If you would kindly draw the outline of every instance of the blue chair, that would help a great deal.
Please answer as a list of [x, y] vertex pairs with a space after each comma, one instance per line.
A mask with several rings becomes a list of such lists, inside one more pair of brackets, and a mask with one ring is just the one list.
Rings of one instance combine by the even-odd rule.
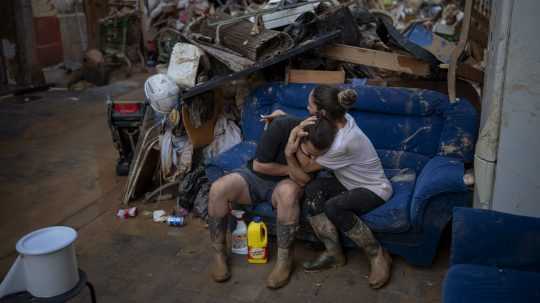
[[[478, 126], [478, 113], [466, 99], [450, 104], [448, 97], [435, 91], [399, 88], [390, 88], [360, 85], [343, 85], [358, 92], [358, 100], [350, 111], [359, 126], [371, 140], [377, 150], [386, 173], [393, 185], [394, 195], [387, 203], [361, 217], [375, 233], [385, 248], [395, 254], [403, 256], [410, 264], [430, 266], [435, 255], [442, 230], [449, 221], [454, 207], [470, 205], [471, 193], [463, 183], [464, 163], [472, 161]], [[245, 164], [247, 160], [253, 157], [264, 126], [259, 120], [261, 114], [267, 114], [276, 109], [281, 109], [290, 114], [301, 117], [309, 115], [306, 108], [309, 94], [315, 85], [308, 84], [295, 84], [269, 83], [258, 88], [247, 97], [243, 106], [242, 120], [243, 142], [208, 162], [206, 172], [211, 181]], [[256, 205], [251, 211], [255, 214], [274, 220], [275, 214], [269, 201]]]
[[453, 223], [451, 257], [451, 266], [445, 278], [443, 285], [443, 302], [448, 303], [489, 302], [493, 303], [502, 302], [540, 302], [540, 218], [525, 217], [486, 210], [457, 208], [454, 210]]

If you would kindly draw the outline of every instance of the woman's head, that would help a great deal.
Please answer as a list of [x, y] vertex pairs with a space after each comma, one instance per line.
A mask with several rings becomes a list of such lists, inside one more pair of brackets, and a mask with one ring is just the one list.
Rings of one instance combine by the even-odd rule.
[[307, 132], [307, 136], [303, 137], [299, 147], [300, 152], [304, 155], [310, 158], [315, 158], [325, 153], [331, 146], [334, 140], [337, 130], [333, 123], [326, 118], [322, 117], [317, 120], [315, 124], [309, 125], [303, 129]]
[[342, 90], [328, 85], [319, 85], [311, 91], [309, 96], [308, 109], [311, 115], [318, 115], [323, 116], [334, 122], [343, 119], [349, 108], [351, 108], [356, 101], [357, 95], [355, 91], [351, 89]]

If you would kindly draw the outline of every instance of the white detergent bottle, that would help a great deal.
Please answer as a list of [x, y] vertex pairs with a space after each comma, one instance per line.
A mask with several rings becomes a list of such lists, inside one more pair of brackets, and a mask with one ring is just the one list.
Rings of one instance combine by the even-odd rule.
[[232, 210], [231, 213], [237, 220], [236, 228], [232, 233], [232, 252], [236, 254], [247, 255], [248, 251], [247, 242], [247, 227], [243, 219], [244, 211], [238, 210]]

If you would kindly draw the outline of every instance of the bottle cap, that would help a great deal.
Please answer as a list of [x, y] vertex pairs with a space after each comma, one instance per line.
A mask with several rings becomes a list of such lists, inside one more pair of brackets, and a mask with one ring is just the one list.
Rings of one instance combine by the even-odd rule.
[[261, 217], [259, 216], [254, 216], [253, 219], [254, 222], [258, 222], [257, 223], [262, 221]]

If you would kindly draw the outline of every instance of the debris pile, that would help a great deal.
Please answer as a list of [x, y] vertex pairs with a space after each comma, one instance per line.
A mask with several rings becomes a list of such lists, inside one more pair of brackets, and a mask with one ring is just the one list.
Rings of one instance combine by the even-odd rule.
[[[139, 54], [140, 62], [155, 69], [175, 87], [169, 91], [160, 85], [144, 90], [155, 115], [142, 134], [131, 166], [124, 202], [140, 197], [144, 192], [148, 202], [168, 189], [177, 199], [178, 207], [195, 210], [203, 219], [207, 214], [206, 206], [210, 184], [204, 173], [204, 162], [242, 141], [238, 125], [240, 106], [244, 96], [252, 87], [265, 81], [283, 81], [293, 83], [323, 83], [338, 84], [350, 81], [377, 85], [428, 88], [441, 91], [452, 96], [464, 96], [478, 105], [483, 80], [484, 52], [487, 42], [489, 10], [472, 5], [472, 1], [442, 0], [371, 0], [343, 2], [332, 0], [315, 1], [283, 0], [231, 0], [210, 2], [206, 0], [146, 0], [141, 7], [117, 9], [101, 22], [108, 30], [120, 33], [118, 41], [110, 38], [106, 47], [101, 49], [103, 55], [131, 65], [135, 40], [128, 39], [127, 31], [136, 24], [140, 25], [143, 49]], [[170, 98], [165, 110], [152, 97], [161, 91]]]

